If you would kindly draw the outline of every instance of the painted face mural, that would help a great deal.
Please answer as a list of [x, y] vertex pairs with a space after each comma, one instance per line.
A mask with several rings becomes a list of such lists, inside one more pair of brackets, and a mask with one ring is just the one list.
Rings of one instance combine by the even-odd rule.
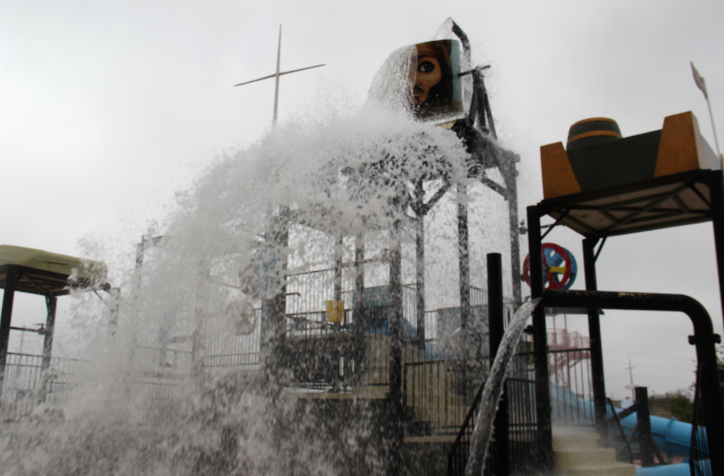
[[459, 77], [460, 70], [459, 63], [459, 45], [457, 41], [451, 40], [439, 40], [415, 45], [416, 54], [412, 61], [410, 70], [411, 96], [411, 107], [415, 116], [419, 119], [434, 118], [463, 113], [462, 96], [462, 90]]

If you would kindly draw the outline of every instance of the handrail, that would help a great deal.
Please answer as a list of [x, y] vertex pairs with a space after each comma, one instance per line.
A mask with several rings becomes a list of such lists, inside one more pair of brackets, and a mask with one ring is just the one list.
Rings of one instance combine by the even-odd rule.
[[[622, 292], [584, 291], [549, 291], [543, 294], [539, 307], [558, 307], [595, 309], [611, 309], [680, 312], [686, 313], [694, 326], [694, 335], [689, 337], [689, 343], [696, 346], [697, 361], [702, 375], [701, 385], [704, 408], [704, 418], [707, 423], [707, 437], [709, 448], [724, 448], [724, 401], [722, 397], [716, 357], [715, 344], [721, 342], [721, 337], [713, 332], [713, 327], [710, 316], [702, 304], [689, 296], [674, 294], [665, 294]], [[724, 455], [713, 452], [710, 460], [713, 472], [717, 474], [724, 474]]]
[[486, 380], [483, 380], [480, 385], [471, 404], [470, 408], [466, 416], [454, 442], [448, 454], [448, 475], [452, 476], [452, 468], [454, 456], [461, 446], [461, 442], [467, 429], [470, 425], [471, 420], [474, 418], [482, 397]]
[[626, 447], [628, 452], [630, 465], [634, 463], [632, 451], [625, 434], [618, 415], [613, 404], [612, 400], [608, 397], [606, 397], [606, 403], [610, 406], [613, 417], [609, 418], [609, 422], [614, 420], [617, 426], [622, 440]]

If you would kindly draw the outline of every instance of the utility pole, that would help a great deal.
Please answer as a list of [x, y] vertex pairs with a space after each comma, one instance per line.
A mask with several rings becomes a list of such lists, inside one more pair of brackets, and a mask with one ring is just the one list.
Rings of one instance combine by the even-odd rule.
[[323, 64], [282, 72], [280, 70], [281, 43], [282, 31], [282, 25], [280, 25], [279, 34], [278, 51], [276, 67], [276, 73], [260, 78], [244, 82], [234, 85], [235, 87], [271, 78], [275, 78], [275, 92], [273, 118], [273, 125], [276, 125], [278, 114], [278, 106], [279, 90], [280, 76], [301, 71], [326, 66]]
[[630, 381], [630, 386], [632, 397], [632, 401], [635, 401], [635, 391], [632, 374], [632, 369], [634, 368], [633, 366], [632, 368], [630, 356], [628, 359], [629, 364], [628, 371], [629, 369]]

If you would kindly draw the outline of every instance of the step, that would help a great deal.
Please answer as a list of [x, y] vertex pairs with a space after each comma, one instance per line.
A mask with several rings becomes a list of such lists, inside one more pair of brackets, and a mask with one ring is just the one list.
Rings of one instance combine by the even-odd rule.
[[628, 464], [615, 464], [617, 465], [612, 465], [574, 469], [560, 470], [557, 471], [557, 475], [562, 476], [636, 476], [636, 470], [634, 465]]
[[553, 434], [553, 447], [554, 451], [578, 450], [595, 449], [599, 447], [599, 436], [595, 433], [581, 433], [567, 432], [569, 433], [555, 431]]
[[554, 454], [556, 468], [561, 469], [573, 469], [616, 465], [616, 453], [614, 448], [596, 448], [594, 449], [587, 449], [555, 451]]

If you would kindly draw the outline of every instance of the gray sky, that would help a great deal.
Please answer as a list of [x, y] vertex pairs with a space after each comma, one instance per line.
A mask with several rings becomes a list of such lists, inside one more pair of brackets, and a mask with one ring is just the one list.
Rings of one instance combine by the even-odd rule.
[[[521, 210], [541, 199], [539, 145], [565, 140], [570, 124], [587, 117], [602, 116], [617, 119], [624, 136], [660, 129], [665, 116], [691, 110], [697, 116], [703, 136], [715, 147], [705, 100], [692, 79], [689, 61], [693, 61], [707, 82], [715, 118], [724, 125], [723, 3], [715, 1], [565, 1], [453, 2], [440, 9], [438, 2], [377, 1], [345, 3], [332, 1], [204, 2], [138, 1], [106, 2], [25, 0], [0, 3], [0, 196], [1, 243], [76, 255], [81, 238], [121, 244], [128, 253], [152, 220], [162, 220], [175, 191], [192, 180], [195, 172], [221, 152], [253, 143], [269, 129], [272, 115], [273, 80], [233, 89], [235, 83], [270, 74], [274, 71], [279, 23], [284, 25], [282, 68], [288, 70], [325, 62], [327, 67], [282, 78], [280, 116], [282, 122], [328, 101], [338, 107], [358, 108], [364, 101], [373, 76], [390, 52], [400, 46], [428, 40], [448, 15], [458, 22], [473, 41], [474, 59], [481, 64], [493, 64], [486, 81], [502, 143], [521, 155]], [[723, 333], [711, 226], [706, 224], [609, 240], [599, 261], [600, 289], [687, 293], [702, 301], [712, 315], [718, 333]], [[628, 381], [627, 358], [631, 357], [635, 382], [660, 392], [688, 386], [693, 380], [693, 350], [685, 341], [692, 328], [683, 315], [608, 312], [603, 321], [608, 393], [620, 398]], [[561, 229], [549, 237], [572, 250], [580, 258], [580, 237]], [[41, 314], [18, 316], [29, 323], [42, 321], [42, 306], [20, 304]]]

